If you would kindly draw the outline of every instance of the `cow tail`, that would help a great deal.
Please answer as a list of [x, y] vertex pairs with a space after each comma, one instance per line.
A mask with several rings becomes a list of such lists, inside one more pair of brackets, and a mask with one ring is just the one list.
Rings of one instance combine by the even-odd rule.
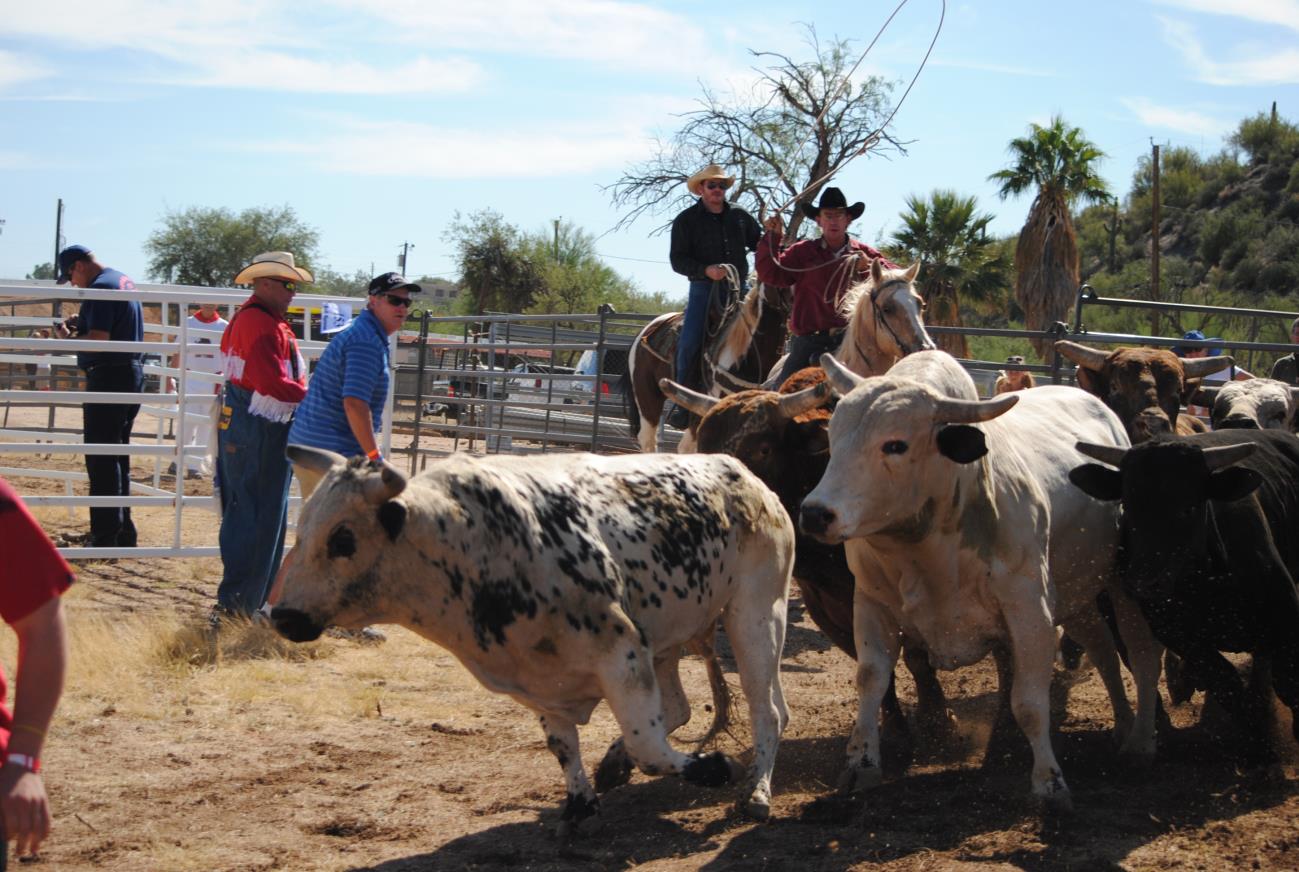
[[715, 627], [710, 633], [689, 643], [688, 648], [704, 661], [711, 691], [713, 707], [713, 717], [707, 732], [697, 740], [688, 740], [702, 748], [707, 746], [719, 735], [729, 730], [732, 701], [731, 691], [715, 651], [714, 642], [716, 632]]

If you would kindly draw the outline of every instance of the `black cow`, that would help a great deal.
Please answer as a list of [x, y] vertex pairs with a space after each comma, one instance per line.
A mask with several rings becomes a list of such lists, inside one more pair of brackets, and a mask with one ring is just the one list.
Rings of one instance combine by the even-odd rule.
[[1221, 651], [1248, 652], [1271, 661], [1273, 689], [1294, 714], [1295, 734], [1299, 739], [1299, 596], [1295, 582], [1299, 572], [1299, 437], [1280, 431], [1232, 430], [1150, 441], [1128, 449], [1079, 443], [1079, 450], [1118, 469], [1089, 464], [1071, 470], [1072, 482], [1096, 499], [1122, 501], [1121, 571], [1129, 591], [1138, 599], [1157, 638], [1184, 659], [1214, 697], [1245, 726], [1253, 720], [1240, 677]]

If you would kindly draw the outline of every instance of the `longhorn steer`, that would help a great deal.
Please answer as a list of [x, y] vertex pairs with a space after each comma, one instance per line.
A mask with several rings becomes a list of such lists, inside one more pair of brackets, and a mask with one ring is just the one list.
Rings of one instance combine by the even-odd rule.
[[679, 774], [693, 782], [715, 784], [730, 779], [731, 765], [720, 753], [685, 755], [669, 746], [667, 736], [691, 715], [676, 672], [681, 645], [711, 638], [719, 615], [732, 645], [754, 732], [754, 757], [743, 809], [760, 819], [770, 813], [770, 780], [779, 738], [788, 718], [777, 669], [785, 632], [787, 587], [793, 560], [793, 527], [775, 496], [735, 459], [721, 456], [451, 456], [410, 480], [392, 467], [290, 445], [292, 460], [328, 472], [299, 518], [297, 545], [283, 569], [283, 588], [272, 618], [277, 631], [293, 641], [313, 640], [331, 623], [345, 628], [395, 622], [449, 649], [488, 689], [507, 694], [539, 714], [549, 748], [559, 761], [568, 786], [561, 833], [599, 811], [597, 796], [582, 767], [577, 730], [605, 698], [623, 733], [600, 768], [617, 768], [623, 750], [646, 774]]
[[1117, 469], [1086, 463], [1069, 476], [1078, 487], [1095, 498], [1122, 505], [1123, 579], [1130, 592], [1138, 599], [1157, 637], [1184, 660], [1214, 695], [1244, 726], [1252, 721], [1239, 675], [1220, 651], [1247, 651], [1272, 658], [1273, 689], [1294, 714], [1294, 735], [1299, 739], [1299, 595], [1296, 591], [1299, 562], [1299, 438], [1276, 430], [1228, 430], [1182, 438], [1155, 441], [1128, 449], [1079, 443], [1082, 452]]
[[[830, 422], [831, 459], [821, 482], [802, 504], [801, 528], [827, 542], [844, 542], [857, 585], [854, 613], [860, 704], [841, 787], [852, 791], [881, 782], [877, 713], [896, 660], [901, 633], [924, 641], [935, 667], [951, 669], [974, 663], [999, 644], [1009, 647], [1014, 660], [1011, 710], [1033, 749], [1032, 792], [1054, 808], [1068, 808], [1072, 801], [1049, 740], [1049, 692], [1060, 622], [1086, 648], [1106, 683], [1125, 754], [1148, 759], [1154, 752], [1154, 713], [1159, 653], [1135, 604], [1111, 581], [1118, 529], [1115, 509], [1081, 497], [1067, 477], [1079, 456], [1073, 446], [1081, 433], [1094, 441], [1125, 445], [1127, 438], [1117, 417], [1092, 396], [1073, 388], [1049, 386], [980, 401], [973, 381], [955, 359], [943, 352], [919, 352], [903, 359], [884, 376], [860, 380], [826, 356], [821, 359], [836, 388], [844, 394]], [[1114, 641], [1094, 605], [1098, 591], [1109, 588], [1138, 685], [1138, 714], [1134, 725], [1122, 684]]]
[[1198, 379], [1233, 365], [1233, 357], [1181, 358], [1166, 349], [1146, 348], [1120, 348], [1109, 353], [1066, 340], [1055, 342], [1056, 351], [1077, 365], [1078, 386], [1099, 398], [1117, 414], [1134, 444], [1155, 436], [1177, 432], [1185, 435], [1206, 430], [1201, 422], [1192, 415], [1179, 416], [1180, 410], [1198, 386]]

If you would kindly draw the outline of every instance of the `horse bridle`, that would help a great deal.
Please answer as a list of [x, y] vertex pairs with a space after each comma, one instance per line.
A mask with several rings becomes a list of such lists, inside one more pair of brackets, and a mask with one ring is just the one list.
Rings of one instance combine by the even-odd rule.
[[[906, 355], [907, 347], [885, 318], [878, 302], [878, 298], [886, 288], [900, 284], [910, 287], [911, 283], [908, 279], [895, 278], [888, 281], [876, 288], [872, 288], [869, 295], [872, 308], [877, 323], [882, 324], [900, 350]], [[861, 347], [854, 333], [854, 341], [857, 346], [857, 350], [864, 360], [869, 360]]]

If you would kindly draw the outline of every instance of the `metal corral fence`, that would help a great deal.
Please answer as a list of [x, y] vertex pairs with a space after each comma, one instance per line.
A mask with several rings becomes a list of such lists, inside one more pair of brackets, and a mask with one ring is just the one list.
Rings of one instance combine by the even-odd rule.
[[[181, 445], [182, 415], [210, 416], [221, 377], [190, 368], [190, 355], [214, 353], [214, 345], [200, 342], [187, 325], [188, 308], [201, 302], [215, 302], [226, 318], [249, 296], [245, 291], [143, 284], [134, 291], [77, 288], [44, 282], [9, 282], [0, 284], [0, 317], [0, 455], [32, 458], [94, 454], [127, 455], [151, 460], [152, 473], [146, 481], [132, 480], [130, 497], [91, 496], [74, 493], [74, 485], [88, 481], [84, 470], [55, 469], [17, 462], [0, 467], [0, 475], [61, 481], [64, 495], [22, 494], [30, 505], [74, 507], [104, 506], [159, 507], [174, 509], [174, 524], [170, 546], [126, 548], [61, 548], [67, 558], [218, 556], [216, 545], [182, 545], [183, 526], [210, 523], [211, 515], [189, 514], [219, 511], [212, 496], [185, 492], [184, 457], [210, 454], [210, 445]], [[82, 300], [137, 299], [145, 311], [144, 342], [128, 342], [43, 338], [32, 333], [49, 329]], [[76, 351], [141, 352], [145, 379], [143, 393], [86, 393], [84, 378], [75, 366]], [[130, 446], [83, 444], [79, 409], [86, 402], [140, 403]], [[318, 321], [309, 309], [303, 313], [302, 354], [310, 362], [326, 347], [315, 328]], [[359, 303], [356, 299], [312, 296], [300, 301], [315, 307], [327, 302], [346, 307]], [[36, 424], [11, 422], [15, 409], [43, 409]], [[163, 481], [167, 464], [176, 466], [175, 483]], [[384, 445], [390, 440], [389, 414], [385, 418]], [[208, 336], [208, 343], [219, 343], [219, 336]], [[175, 379], [175, 390], [168, 389], [168, 379]]]
[[[187, 306], [214, 301], [228, 316], [247, 296], [247, 292], [146, 284], [133, 292], [68, 288], [41, 282], [0, 283], [0, 338], [0, 454], [12, 456], [122, 454], [153, 458], [150, 480], [133, 482], [130, 498], [94, 497], [74, 494], [74, 484], [86, 481], [85, 472], [16, 465], [0, 467], [0, 475], [60, 480], [65, 494], [24, 496], [30, 504], [63, 506], [124, 505], [174, 508], [175, 522], [171, 546], [128, 549], [64, 548], [66, 557], [216, 556], [216, 545], [182, 546], [183, 510], [216, 511], [213, 497], [185, 493], [183, 474], [164, 482], [164, 463], [183, 468], [182, 455], [207, 452], [207, 447], [182, 447], [176, 438], [186, 398], [207, 396], [220, 378], [188, 368], [189, 354], [213, 350], [192, 340], [186, 325]], [[392, 345], [394, 366], [380, 443], [388, 456], [404, 455], [412, 473], [424, 468], [429, 460], [458, 451], [524, 453], [558, 451], [632, 452], [638, 448], [629, 428], [624, 376], [634, 336], [653, 315], [621, 314], [606, 306], [595, 314], [440, 316], [423, 313], [407, 323]], [[1098, 297], [1086, 284], [1079, 291], [1073, 327], [1060, 322], [1045, 332], [1004, 329], [930, 327], [931, 332], [1018, 339], [1069, 339], [1100, 347], [1127, 345], [1218, 345], [1252, 361], [1255, 353], [1293, 351], [1289, 344], [1231, 340], [1197, 343], [1179, 338], [1087, 331], [1082, 317], [1087, 306], [1144, 308], [1165, 314], [1189, 312], [1249, 319], [1251, 338], [1265, 319], [1294, 319], [1294, 312], [1229, 308]], [[122, 299], [123, 295], [140, 300], [146, 311], [146, 342], [129, 343], [37, 338], [29, 335], [58, 321], [68, 303], [89, 299]], [[145, 395], [87, 394], [74, 360], [76, 350], [138, 351], [145, 354]], [[82, 444], [79, 422], [57, 421], [58, 409], [74, 409], [91, 399], [142, 402], [131, 447]], [[354, 298], [302, 295], [295, 300], [304, 357], [316, 360], [327, 342], [317, 327], [325, 304], [359, 308], [365, 302]], [[1051, 364], [1021, 364], [1042, 382], [1073, 383], [1073, 365], [1057, 357]], [[1005, 361], [962, 360], [985, 396]], [[10, 426], [12, 409], [45, 408], [37, 425]], [[674, 451], [681, 433], [660, 425], [660, 450]], [[176, 391], [165, 390], [168, 377], [177, 379]], [[180, 356], [177, 367], [167, 365], [174, 354]]]

